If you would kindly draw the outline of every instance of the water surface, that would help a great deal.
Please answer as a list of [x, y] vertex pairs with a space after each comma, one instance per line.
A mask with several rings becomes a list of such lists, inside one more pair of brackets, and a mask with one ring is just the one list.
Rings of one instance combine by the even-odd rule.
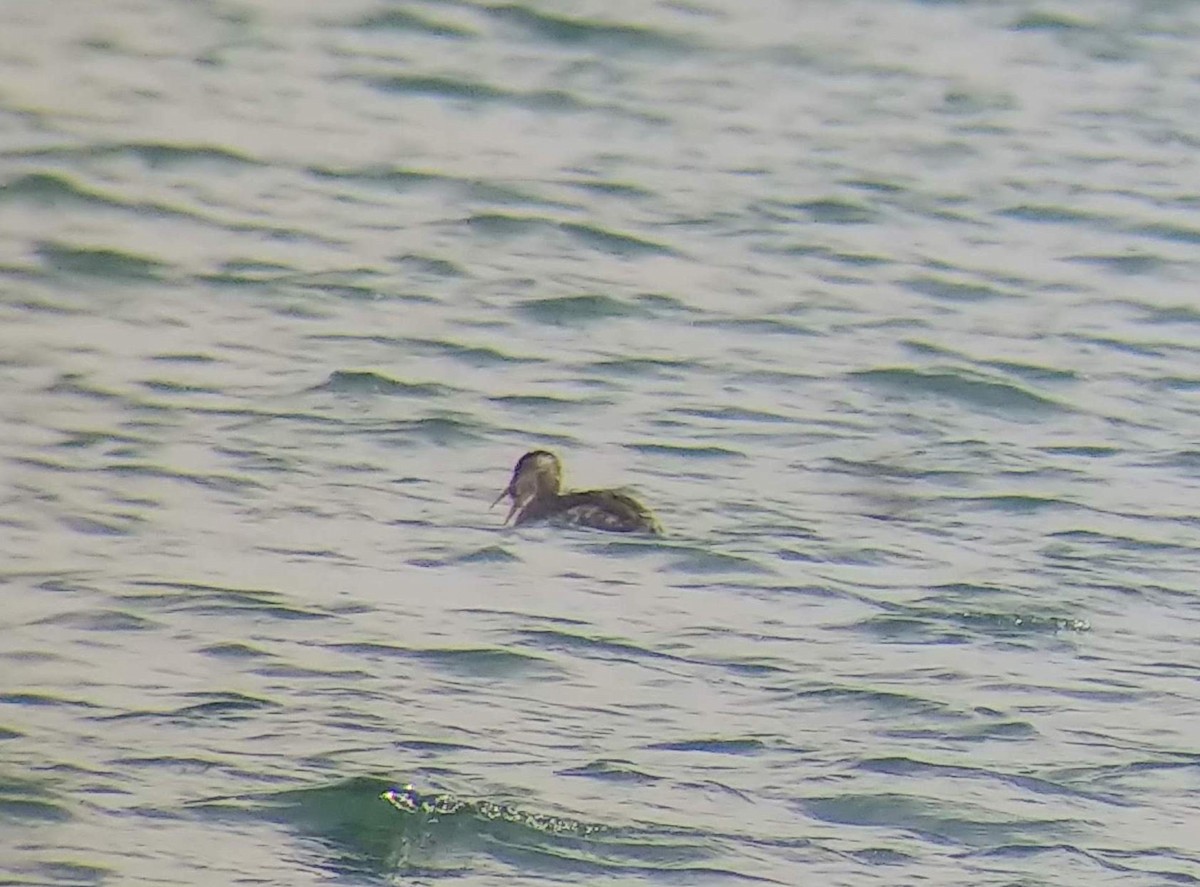
[[[0, 879], [9, 884], [430, 883], [1159, 885], [1200, 883], [1198, 602], [1200, 450], [1200, 216], [1195, 89], [1200, 10], [1183, 3], [849, 2], [201, 4], [135, 0], [121, 6], [8, 4], [0, 19], [0, 524]], [[552, 447], [579, 486], [629, 485], [668, 527], [664, 540], [502, 527], [488, 508], [519, 454]], [[602, 828], [572, 835], [466, 814], [430, 819], [393, 810], [379, 792], [405, 783]]]

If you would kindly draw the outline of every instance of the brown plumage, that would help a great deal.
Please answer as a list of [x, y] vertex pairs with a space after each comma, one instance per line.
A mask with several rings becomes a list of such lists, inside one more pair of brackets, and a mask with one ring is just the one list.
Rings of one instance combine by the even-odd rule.
[[614, 490], [562, 491], [562, 468], [559, 459], [548, 451], [536, 450], [527, 453], [516, 463], [508, 486], [494, 502], [493, 506], [507, 496], [513, 501], [505, 521], [520, 525], [541, 520], [614, 532], [638, 532], [660, 535], [664, 531], [652, 512], [630, 495]]

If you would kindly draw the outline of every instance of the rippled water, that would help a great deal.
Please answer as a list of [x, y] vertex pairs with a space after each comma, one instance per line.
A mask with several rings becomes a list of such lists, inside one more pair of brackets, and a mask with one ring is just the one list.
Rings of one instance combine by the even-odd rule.
[[[0, 882], [18, 884], [191, 883], [1200, 884], [1200, 603], [1200, 303], [1199, 6], [1181, 2], [524, 3], [65, 3], [0, 5], [0, 584]], [[540, 528], [508, 531], [487, 507], [523, 450], [553, 447], [578, 485], [630, 485], [669, 529], [662, 541]], [[468, 801], [462, 812], [438, 817], [394, 810], [379, 792], [407, 782]], [[511, 820], [477, 815], [492, 803], [523, 812]], [[546, 816], [584, 825], [572, 833], [543, 829]]]

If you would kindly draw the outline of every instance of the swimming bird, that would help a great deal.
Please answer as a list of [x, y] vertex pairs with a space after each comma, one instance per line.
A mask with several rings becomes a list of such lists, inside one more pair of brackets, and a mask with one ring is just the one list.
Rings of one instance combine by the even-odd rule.
[[553, 453], [543, 450], [534, 450], [523, 455], [515, 465], [510, 482], [493, 503], [493, 507], [508, 495], [513, 501], [505, 521], [518, 525], [544, 520], [554, 523], [618, 532], [637, 532], [661, 535], [664, 531], [650, 510], [628, 494], [614, 490], [562, 491], [562, 463]]

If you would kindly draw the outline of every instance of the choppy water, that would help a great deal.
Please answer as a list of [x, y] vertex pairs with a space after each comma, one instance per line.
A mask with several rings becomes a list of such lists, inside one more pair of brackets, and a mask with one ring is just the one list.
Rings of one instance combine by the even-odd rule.
[[[1158, 885], [1200, 883], [1200, 521], [1200, 91], [1200, 6], [1182, 2], [521, 3], [17, 3], [0, 5], [0, 882], [21, 884], [430, 883]], [[670, 534], [661, 542], [539, 529], [504, 531], [488, 507], [521, 451], [552, 446], [580, 485], [628, 484], [657, 509]], [[557, 836], [518, 821], [404, 815], [377, 796], [404, 783], [603, 827]]]

